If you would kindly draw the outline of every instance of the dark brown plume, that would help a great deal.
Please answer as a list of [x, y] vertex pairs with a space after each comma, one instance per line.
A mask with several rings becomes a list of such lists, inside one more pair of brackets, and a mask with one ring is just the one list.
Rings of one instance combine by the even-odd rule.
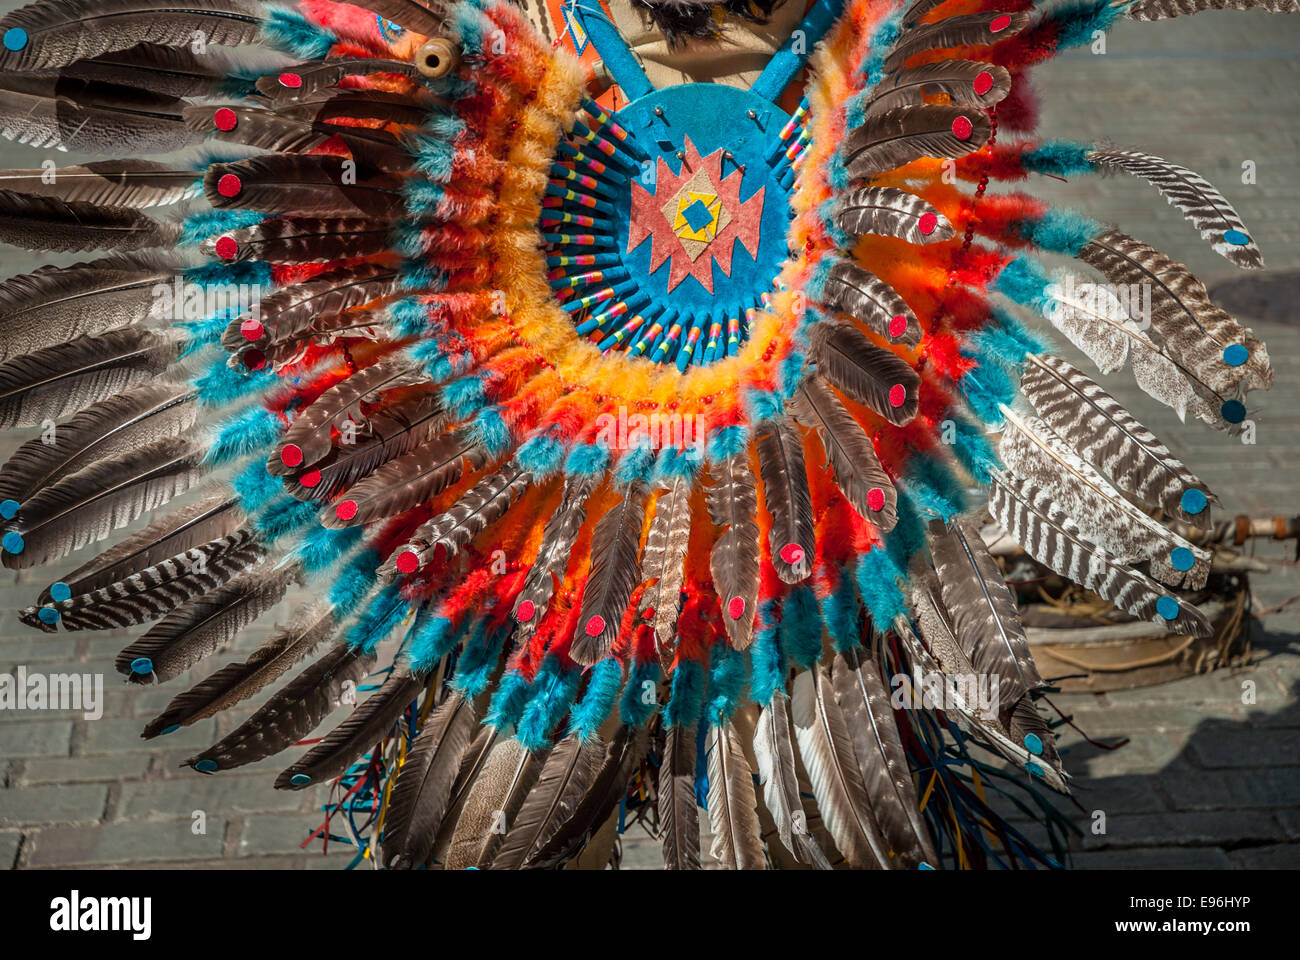
[[374, 654], [366, 655], [344, 644], [337, 644], [292, 680], [232, 732], [216, 744], [186, 761], [189, 766], [206, 773], [229, 769], [258, 761], [276, 754], [305, 737], [346, 698], [352, 703], [357, 686], [374, 662]]
[[298, 215], [312, 217], [368, 218], [397, 220], [405, 216], [401, 177], [390, 174], [361, 177], [344, 164], [352, 163], [347, 158], [319, 155], [270, 154], [231, 163], [217, 163], [209, 166], [204, 177], [204, 193], [209, 202], [218, 209], [292, 210]]
[[968, 106], [917, 105], [897, 108], [867, 118], [863, 125], [852, 131], [843, 145], [843, 158], [850, 177], [868, 178], [904, 165], [922, 157], [955, 158], [979, 150], [991, 135], [990, 121], [981, 110]]
[[601, 517], [594, 530], [591, 545], [591, 567], [583, 593], [578, 623], [570, 653], [574, 660], [583, 665], [592, 665], [607, 655], [614, 641], [632, 593], [639, 580], [640, 543], [647, 491], [643, 484], [631, 484], [625, 489], [619, 502]]
[[173, 247], [179, 236], [179, 224], [157, 220], [136, 210], [124, 207], [107, 207], [84, 202], [67, 202], [51, 197], [32, 197], [0, 189], [0, 241], [32, 250], [55, 252], [77, 252], [95, 250], [134, 250], [147, 247]]
[[768, 539], [771, 562], [782, 580], [787, 583], [799, 583], [811, 573], [815, 542], [815, 527], [801, 434], [788, 420], [763, 420], [755, 427], [756, 443], [765, 507], [772, 518]]
[[808, 333], [811, 358], [822, 375], [841, 392], [897, 426], [904, 425], [912, 420], [918, 408], [920, 377], [916, 370], [901, 357], [889, 350], [875, 346], [854, 326], [831, 318], [813, 324]]

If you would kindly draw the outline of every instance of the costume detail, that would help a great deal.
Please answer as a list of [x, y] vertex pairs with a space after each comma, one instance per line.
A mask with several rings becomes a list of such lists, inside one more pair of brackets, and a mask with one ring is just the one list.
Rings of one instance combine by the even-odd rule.
[[[34, 250], [105, 254], [0, 284], [0, 426], [43, 428], [0, 468], [3, 565], [14, 570], [61, 562], [147, 514], [148, 525], [50, 582], [20, 617], [45, 632], [150, 624], [115, 663], [132, 684], [165, 683], [218, 653], [297, 586], [313, 598], [241, 662], [228, 663], [174, 698], [142, 735], [161, 737], [281, 684], [249, 718], [187, 764], [209, 775], [267, 758], [307, 738], [343, 702], [355, 707], [276, 778], [282, 790], [338, 781], [322, 833], [387, 866], [498, 869], [605, 865], [614, 859], [614, 831], [639, 820], [661, 837], [668, 868], [700, 868], [703, 807], [716, 861], [729, 868], [1059, 867], [1067, 822], [1037, 790], [1069, 791], [1017, 605], [980, 534], [969, 487], [988, 489], [987, 511], [1037, 561], [1130, 614], [1197, 637], [1211, 628], [1185, 594], [1204, 585], [1211, 561], [1172, 522], [1208, 528], [1214, 495], [1143, 425], [1012, 311], [1037, 313], [1107, 374], [1129, 366], [1141, 388], [1177, 412], [1231, 435], [1248, 418], [1247, 393], [1272, 384], [1267, 350], [1179, 263], [1110, 225], [989, 184], [1120, 170], [1148, 180], [1220, 254], [1242, 269], [1262, 267], [1261, 253], [1227, 199], [1193, 171], [1141, 151], [1036, 139], [1027, 70], [1124, 16], [1145, 21], [1224, 7], [1296, 13], [1297, 0], [1006, 0], [816, 0], [750, 86], [695, 82], [656, 89], [598, 0], [561, 0], [530, 18], [506, 0], [304, 0], [290, 7], [240, 0], [42, 0], [0, 19], [0, 133], [55, 150], [160, 155], [204, 143], [200, 161], [126, 159], [0, 173], [0, 240]], [[719, 35], [732, 16], [764, 21], [777, 5], [635, 0], [676, 50]], [[1054, 848], [1042, 851], [991, 809], [988, 791], [1034, 795]], [[1149, 293], [1150, 325], [1137, 323], [1123, 293]], [[1044, 253], [1077, 259], [1072, 270], [1049, 270]]]

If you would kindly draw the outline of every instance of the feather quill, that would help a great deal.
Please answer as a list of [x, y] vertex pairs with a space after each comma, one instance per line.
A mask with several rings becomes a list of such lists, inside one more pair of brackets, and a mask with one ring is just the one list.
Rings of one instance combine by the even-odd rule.
[[381, 687], [303, 756], [279, 774], [275, 782], [275, 789], [302, 789], [312, 783], [328, 782], [346, 771], [349, 766], [381, 740], [424, 686], [422, 680], [399, 668], [392, 671]]
[[868, 187], [852, 190], [839, 196], [835, 202], [834, 219], [842, 231], [858, 236], [872, 234], [903, 239], [909, 243], [921, 245], [944, 241], [952, 238], [954, 231], [949, 221], [926, 201], [913, 193], [890, 187]]
[[293, 568], [283, 568], [268, 576], [247, 572], [212, 592], [186, 602], [121, 651], [115, 661], [115, 669], [134, 683], [162, 683], [175, 677], [212, 654], [229, 647], [241, 629], [280, 601], [297, 573]]
[[695, 786], [696, 756], [696, 726], [686, 728], [674, 726], [665, 730], [665, 747], [658, 777], [658, 811], [665, 870], [700, 870], [700, 836]]
[[453, 786], [475, 733], [475, 713], [472, 701], [453, 691], [428, 717], [396, 776], [383, 832], [383, 860], [386, 867], [417, 867], [427, 861], [431, 853], [438, 827], [446, 813]]
[[920, 375], [903, 358], [889, 350], [875, 346], [854, 326], [832, 319], [815, 322], [808, 331], [810, 355], [822, 376], [846, 396], [897, 426], [906, 425], [915, 416], [919, 403]]
[[833, 265], [824, 287], [823, 298], [828, 306], [849, 314], [880, 336], [892, 342], [912, 346], [920, 341], [921, 331], [915, 315], [894, 289], [855, 263], [843, 260]]
[[511, 738], [498, 741], [491, 749], [473, 782], [446, 853], [445, 869], [489, 869], [503, 840], [516, 821], [516, 817], [545, 765], [547, 752], [531, 753], [518, 740]]
[[888, 475], [880, 464], [871, 442], [860, 425], [847, 411], [821, 379], [815, 376], [806, 379], [792, 399], [791, 411], [796, 421], [813, 429], [819, 437], [836, 484], [859, 515], [875, 524], [882, 532], [892, 529], [897, 521], [897, 493]]
[[570, 650], [570, 656], [579, 664], [592, 665], [605, 658], [613, 644], [634, 589], [638, 583], [640, 544], [647, 492], [644, 484], [634, 483], [626, 488], [619, 502], [603, 515], [594, 528], [591, 544], [591, 564], [582, 597], [577, 629]]
[[311, 606], [296, 618], [290, 626], [277, 630], [253, 651], [246, 660], [226, 665], [190, 689], [174, 697], [162, 712], [145, 726], [141, 737], [148, 739], [211, 716], [252, 696], [278, 679], [332, 635], [337, 625], [334, 609], [326, 605]]
[[804, 457], [802, 436], [788, 420], [763, 420], [756, 425], [755, 432], [764, 504], [772, 519], [768, 538], [770, 559], [780, 579], [787, 583], [799, 583], [811, 573], [815, 542], [815, 525]]
[[757, 491], [747, 452], [739, 452], [710, 468], [711, 483], [705, 487], [706, 504], [713, 523], [720, 531], [711, 549], [709, 563], [715, 591], [721, 604], [723, 624], [730, 642], [735, 649], [745, 649], [752, 642], [760, 576], [760, 546], [757, 519]]
[[1064, 511], [1029, 481], [995, 472], [992, 479], [989, 506], [991, 515], [1035, 560], [1062, 576], [1082, 585], [1118, 608], [1138, 618], [1166, 624], [1172, 633], [1202, 637], [1212, 634], [1212, 626], [1195, 607], [1169, 594], [1157, 584], [1142, 574], [1116, 562], [1083, 539], [1077, 527]]
[[345, 644], [336, 644], [287, 684], [233, 731], [216, 744], [186, 761], [187, 765], [202, 772], [231, 769], [273, 756], [305, 737], [313, 730], [354, 691], [373, 663], [375, 658]]
[[1045, 423], [1091, 465], [1111, 479], [1117, 487], [1176, 519], [1208, 529], [1211, 523], [1208, 508], [1197, 514], [1190, 514], [1181, 506], [1184, 492], [1199, 489], [1210, 504], [1219, 502], [1212, 492], [1179, 461], [1150, 431], [1098, 385], [1065, 360], [1051, 355], [1030, 355], [1021, 379], [1020, 390]]

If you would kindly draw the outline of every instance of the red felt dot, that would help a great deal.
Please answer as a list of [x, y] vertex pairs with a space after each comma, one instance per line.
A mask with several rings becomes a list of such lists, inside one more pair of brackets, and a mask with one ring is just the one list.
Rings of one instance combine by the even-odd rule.
[[257, 320], [252, 318], [248, 318], [241, 322], [240, 329], [241, 335], [247, 340], [251, 342], [255, 342], [261, 339], [264, 333], [263, 325]]
[[536, 610], [535, 604], [529, 600], [525, 600], [520, 604], [516, 613], [518, 619], [522, 622], [526, 622], [531, 620], [535, 614]]
[[419, 560], [418, 556], [415, 552], [407, 550], [401, 553], [396, 560], [396, 567], [400, 572], [408, 574], [415, 571], [419, 566]]
[[606, 623], [603, 617], [597, 615], [590, 618], [587, 622], [584, 628], [587, 635], [593, 637], [597, 636], [605, 630]]
[[890, 388], [889, 397], [889, 402], [892, 407], [896, 408], [901, 406], [906, 402], [907, 396], [906, 390], [904, 386], [900, 384], [895, 384]]
[[867, 498], [867, 504], [870, 510], [877, 511], [883, 509], [885, 502], [885, 495], [882, 489], [877, 487], [868, 491]]
[[918, 228], [921, 234], [929, 236], [937, 228], [938, 218], [934, 212], [929, 212], [922, 215], [918, 222]]
[[738, 620], [744, 615], [746, 607], [746, 601], [741, 597], [732, 597], [728, 604], [727, 611], [729, 617], [733, 620]]
[[972, 135], [973, 127], [970, 120], [964, 116], [959, 116], [953, 122], [951, 128], [953, 135], [960, 140], [966, 140]]
[[642, 615], [644, 619], [653, 619], [655, 615], [655, 607], [647, 607]]
[[322, 477], [320, 470], [314, 469], [303, 474], [299, 478], [300, 485], [309, 488], [315, 488], [320, 484]]
[[805, 557], [805, 551], [799, 544], [793, 543], [787, 543], [780, 550], [779, 555], [784, 562], [791, 565], [799, 563]]
[[285, 445], [280, 452], [280, 456], [283, 464], [290, 467], [297, 466], [303, 462], [303, 453], [301, 449], [298, 445], [290, 443]]
[[237, 114], [229, 108], [224, 107], [217, 110], [214, 115], [214, 123], [218, 130], [225, 131], [229, 131], [234, 129], [238, 122]]
[[354, 500], [344, 500], [337, 504], [335, 510], [337, 517], [342, 520], [350, 520], [354, 518], [358, 511], [358, 507]]
[[1008, 14], [1003, 14], [994, 18], [990, 23], [989, 30], [994, 33], [1000, 32], [1008, 27], [1011, 22], [1011, 18]]
[[987, 71], [983, 71], [977, 75], [973, 82], [973, 89], [976, 94], [982, 96], [991, 90], [994, 82], [993, 75]]
[[278, 81], [283, 87], [290, 88], [299, 88], [303, 85], [301, 76], [295, 73], [287, 72], [279, 75]]
[[242, 360], [246, 368], [250, 370], [259, 370], [265, 365], [266, 361], [265, 355], [259, 350], [251, 349], [242, 354]]
[[900, 337], [906, 332], [907, 326], [907, 318], [902, 315], [896, 315], [890, 319], [888, 330], [890, 336], [895, 338]]
[[233, 174], [226, 174], [221, 177], [217, 184], [217, 191], [221, 196], [229, 198], [237, 196], [240, 192], [242, 188], [242, 183], [239, 177]]
[[233, 259], [238, 255], [239, 248], [236, 240], [229, 236], [223, 236], [216, 241], [214, 250], [218, 257], [228, 260]]

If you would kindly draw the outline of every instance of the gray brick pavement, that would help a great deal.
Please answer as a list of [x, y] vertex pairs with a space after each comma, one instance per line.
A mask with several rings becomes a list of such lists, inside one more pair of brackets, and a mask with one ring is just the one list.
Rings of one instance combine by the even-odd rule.
[[[1300, 332], [1292, 319], [1300, 283], [1300, 135], [1289, 120], [1300, 106], [1300, 18], [1211, 13], [1160, 24], [1121, 23], [1110, 33], [1105, 57], [1077, 51], [1034, 72], [1044, 104], [1042, 135], [1113, 141], [1166, 156], [1207, 176], [1235, 203], [1262, 247], [1269, 271], [1239, 278], [1146, 183], [1127, 177], [1032, 184], [1035, 193], [1111, 222], [1180, 258], [1214, 287], [1215, 298], [1253, 325], [1266, 341], [1277, 372], [1276, 387], [1259, 401], [1257, 445], [1239, 446], [1196, 424], [1179, 425], [1173, 413], [1143, 398], [1126, 374], [1102, 379], [1221, 495], [1227, 513], [1300, 512], [1296, 465], [1300, 449]], [[39, 868], [69, 865], [336, 868], [351, 860], [352, 850], [335, 845], [328, 856], [300, 851], [299, 842], [318, 821], [320, 795], [276, 793], [269, 784], [280, 763], [260, 763], [244, 776], [204, 778], [177, 767], [185, 757], [231, 727], [226, 717], [148, 744], [138, 738], [139, 727], [185, 685], [184, 677], [158, 690], [116, 684], [111, 662], [125, 635], [35, 635], [8, 617], [0, 620], [0, 671], [37, 663], [106, 673], [106, 717], [93, 723], [75, 715], [0, 715], [0, 865]], [[1257, 624], [1251, 664], [1146, 690], [1053, 698], [1093, 737], [1130, 736], [1133, 744], [1110, 754], [1067, 736], [1065, 759], [1084, 809], [1106, 811], [1107, 834], [1081, 840], [1074, 864], [1078, 868], [1207, 869], [1300, 867], [1300, 606]], [[1255, 579], [1257, 607], [1272, 606], [1300, 592], [1295, 566]], [[26, 603], [43, 578], [0, 572], [0, 611]], [[624, 841], [625, 868], [659, 866], [655, 842], [630, 835]], [[39, 261], [8, 249], [0, 253], [4, 275], [32, 268]], [[25, 149], [0, 143], [0, 166], [28, 166]], [[1257, 183], [1239, 182], [1244, 161], [1255, 163]], [[1255, 683], [1255, 703], [1242, 704], [1242, 681]], [[206, 833], [194, 832], [194, 810], [206, 812]], [[1279, 547], [1263, 543], [1258, 555], [1282, 560]], [[262, 627], [240, 641], [246, 650], [265, 634]], [[218, 665], [213, 662], [194, 671], [196, 680]], [[0, 451], [7, 454], [15, 439], [4, 437]]]

